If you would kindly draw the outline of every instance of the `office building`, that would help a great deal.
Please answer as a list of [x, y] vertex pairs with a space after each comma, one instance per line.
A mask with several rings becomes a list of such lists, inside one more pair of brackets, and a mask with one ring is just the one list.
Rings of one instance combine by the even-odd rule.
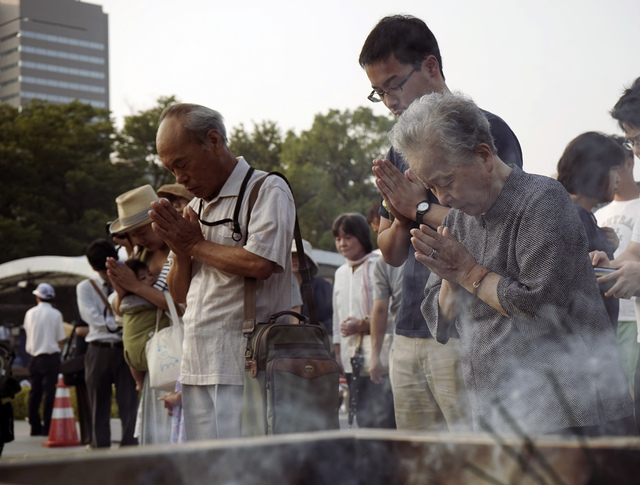
[[109, 76], [108, 15], [102, 12], [102, 6], [73, 0], [0, 0], [0, 103], [7, 103], [15, 107], [21, 107], [35, 98], [57, 103], [67, 103], [76, 99], [99, 108], [109, 109]]

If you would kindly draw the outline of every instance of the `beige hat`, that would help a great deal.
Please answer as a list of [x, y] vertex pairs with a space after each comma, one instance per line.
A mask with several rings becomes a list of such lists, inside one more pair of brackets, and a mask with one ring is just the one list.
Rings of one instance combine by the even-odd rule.
[[177, 183], [175, 184], [167, 184], [162, 186], [158, 189], [157, 194], [160, 197], [164, 197], [167, 195], [172, 195], [184, 198], [190, 201], [194, 198], [194, 195], [186, 189], [183, 185]]
[[110, 226], [109, 230], [111, 234], [125, 232], [152, 222], [147, 212], [151, 209], [150, 204], [159, 199], [151, 185], [145, 185], [124, 193], [116, 198], [118, 217]]
[[[313, 277], [317, 274], [319, 269], [317, 264], [313, 258], [312, 251], [312, 246], [306, 239], [302, 239], [304, 253], [307, 259], [309, 266], [310, 275]], [[295, 239], [295, 237], [292, 241], [291, 253], [297, 253], [297, 249]]]

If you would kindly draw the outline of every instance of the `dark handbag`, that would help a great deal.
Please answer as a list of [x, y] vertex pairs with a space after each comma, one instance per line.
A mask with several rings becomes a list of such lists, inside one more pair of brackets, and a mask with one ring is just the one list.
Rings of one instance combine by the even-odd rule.
[[14, 416], [12, 404], [9, 402], [5, 402], [4, 404], [0, 404], [0, 451], [2, 448], [2, 444], [10, 442], [15, 439], [14, 430]]
[[[301, 289], [309, 311], [309, 320], [304, 316], [288, 310], [273, 314], [267, 323], [257, 323], [255, 317], [256, 279], [245, 277], [243, 334], [247, 337], [243, 399], [242, 436], [251, 436], [339, 429], [339, 389], [340, 368], [332, 353], [332, 347], [326, 328], [319, 323], [311, 289], [311, 279], [304, 252], [297, 216], [295, 226], [295, 238], [299, 263], [299, 270], [303, 280]], [[263, 179], [254, 186], [249, 201], [249, 213], [253, 205]], [[296, 324], [276, 321], [282, 316], [293, 315], [300, 321]]]
[[76, 334], [77, 323], [73, 328], [72, 332], [68, 340], [61, 358], [60, 371], [63, 375], [63, 380], [66, 386], [75, 386], [84, 381], [84, 357], [85, 359], [84, 352], [81, 353], [81, 337]]

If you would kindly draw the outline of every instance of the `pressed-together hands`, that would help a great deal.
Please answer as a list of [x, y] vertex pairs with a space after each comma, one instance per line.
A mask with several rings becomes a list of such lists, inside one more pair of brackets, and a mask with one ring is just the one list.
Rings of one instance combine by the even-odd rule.
[[186, 207], [183, 214], [182, 214], [172, 207], [168, 200], [164, 199], [160, 199], [159, 201], [152, 203], [152, 210], [148, 213], [153, 221], [152, 228], [167, 244], [174, 253], [179, 256], [185, 256], [191, 254], [193, 247], [204, 239], [198, 220], [198, 216], [191, 207]]
[[121, 298], [128, 292], [132, 292], [135, 293], [136, 288], [139, 284], [136, 274], [127, 266], [121, 263], [117, 260], [115, 258], [109, 257], [106, 261], [105, 265], [107, 269], [107, 274], [114, 289]]
[[415, 179], [410, 170], [407, 170], [404, 174], [387, 159], [374, 159], [372, 171], [376, 177], [375, 182], [382, 196], [385, 201], [389, 211], [395, 219], [402, 223], [407, 224], [413, 223], [415, 219], [417, 204], [427, 198], [427, 191], [423, 185]]
[[447, 227], [439, 226], [437, 232], [426, 225], [421, 225], [419, 229], [411, 229], [411, 241], [416, 251], [415, 256], [417, 260], [426, 266], [433, 272], [451, 284], [460, 285], [467, 280], [467, 277], [478, 264], [477, 262], [464, 246], [455, 239]]

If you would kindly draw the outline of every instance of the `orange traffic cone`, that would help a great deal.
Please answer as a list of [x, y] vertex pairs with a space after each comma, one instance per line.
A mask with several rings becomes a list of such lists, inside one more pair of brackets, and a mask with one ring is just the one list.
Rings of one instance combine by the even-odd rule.
[[69, 389], [64, 383], [62, 374], [60, 374], [56, 388], [55, 400], [48, 441], [43, 442], [42, 446], [49, 447], [82, 446], [78, 437], [73, 409], [71, 403]]

